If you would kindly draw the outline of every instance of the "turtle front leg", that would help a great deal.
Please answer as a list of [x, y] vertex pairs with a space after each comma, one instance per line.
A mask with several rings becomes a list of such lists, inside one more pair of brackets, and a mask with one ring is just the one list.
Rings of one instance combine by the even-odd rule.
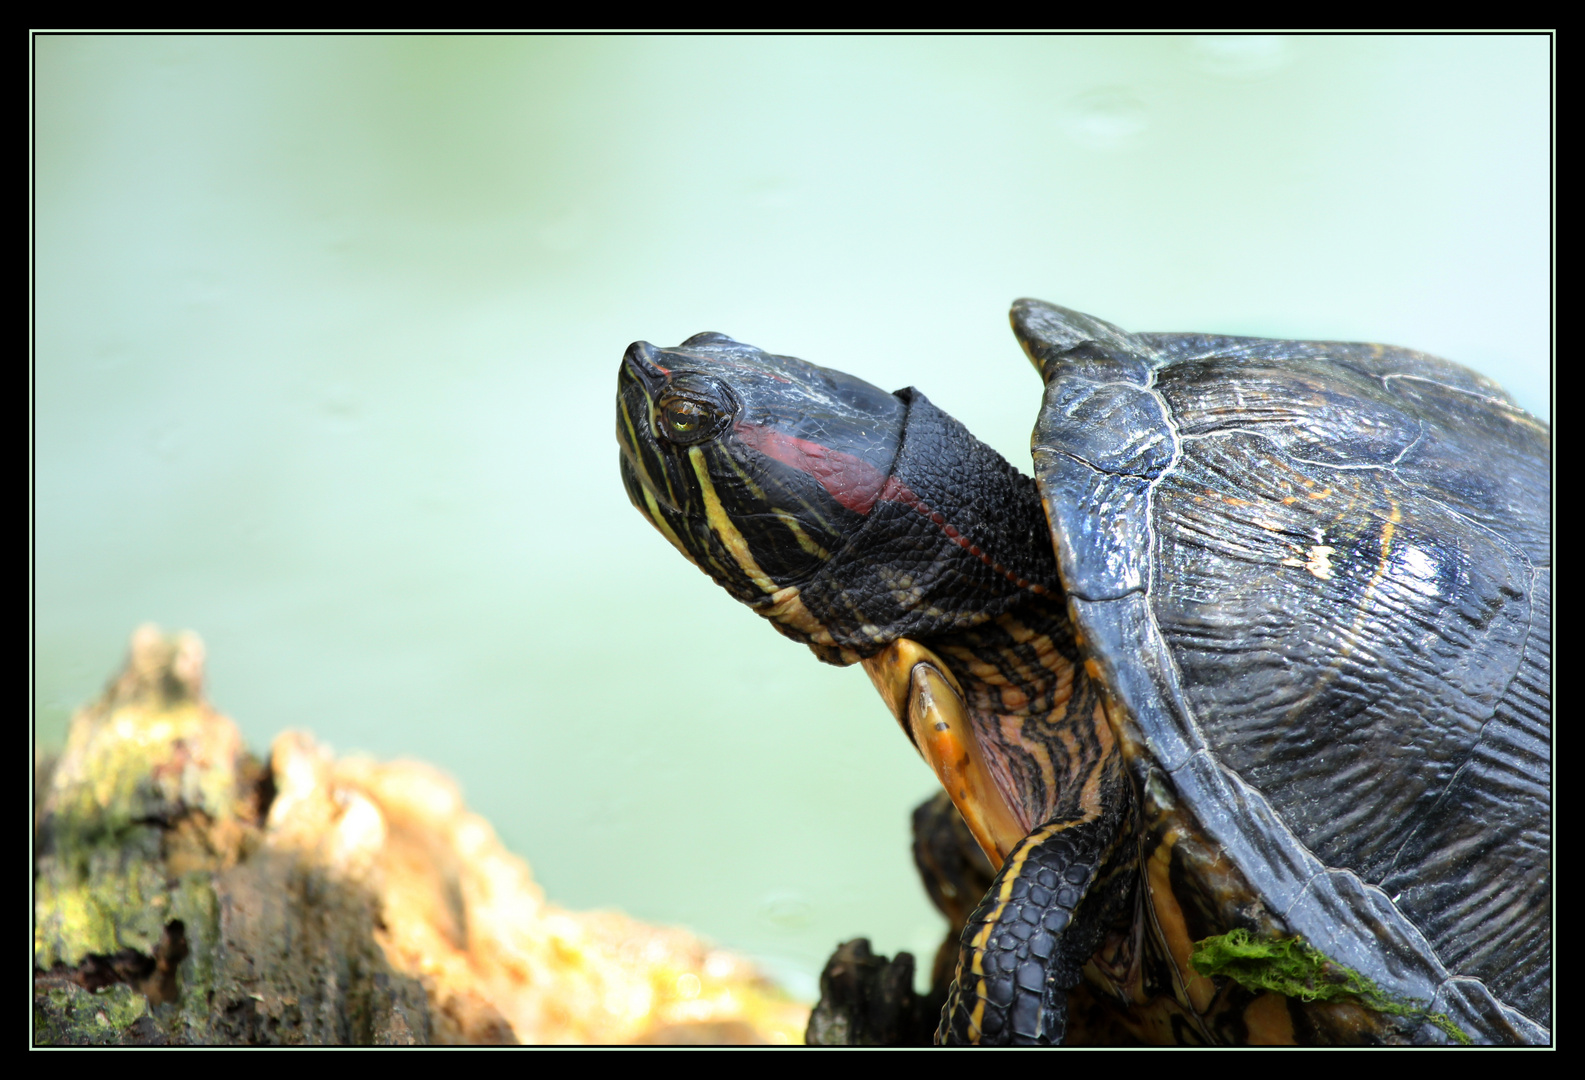
[[1069, 992], [1080, 983], [1083, 967], [1098, 946], [1113, 911], [1126, 898], [1118, 894], [1123, 876], [1106, 872], [1120, 838], [1116, 821], [1106, 817], [1052, 820], [1031, 832], [1010, 854], [961, 934], [957, 970], [936, 1035], [937, 1043], [992, 1045], [1059, 1045], [1066, 1032]]
[[[936, 1041], [968, 1043], [1060, 1043], [1066, 1030], [1068, 992], [1078, 985], [1083, 968], [1123, 904], [1131, 900], [1132, 830], [1125, 828], [1132, 804], [1101, 700], [1083, 670], [1069, 670], [1068, 684], [1013, 689], [1027, 702], [1034, 690], [1061, 697], [1059, 710], [1001, 714], [970, 709], [959, 679], [937, 653], [907, 638], [864, 661], [866, 671], [961, 816], [962, 826], [982, 849], [996, 876], [958, 938], [955, 976]], [[1007, 645], [1032, 642], [1031, 631], [1018, 634], [1003, 627], [1008, 639], [964, 644], [972, 662], [982, 651], [1012, 666], [1030, 659]], [[1010, 777], [1030, 777], [1030, 799], [1018, 800], [1009, 795]], [[1062, 656], [1028, 649], [1045, 670], [1058, 671]], [[939, 818], [946, 808], [938, 802], [931, 807]], [[1029, 822], [1047, 819], [1031, 832]]]

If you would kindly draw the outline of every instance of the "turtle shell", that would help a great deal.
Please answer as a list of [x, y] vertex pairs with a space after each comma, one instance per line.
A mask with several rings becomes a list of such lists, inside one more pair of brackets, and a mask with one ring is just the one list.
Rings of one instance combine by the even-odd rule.
[[[1110, 715], [1156, 844], [1171, 830], [1231, 863], [1230, 880], [1189, 882], [1222, 906], [1221, 927], [1247, 921], [1253, 908], [1394, 995], [1425, 1003], [1480, 1041], [1548, 1041], [1550, 1024], [1550, 431], [1487, 379], [1424, 353], [1384, 346], [1174, 334], [1131, 334], [1095, 318], [1029, 299], [1012, 309], [1014, 331], [1047, 383], [1032, 454], [1074, 623], [1091, 666], [1111, 696]], [[1414, 1037], [1434, 1041], [1442, 1034], [1427, 1023]]]

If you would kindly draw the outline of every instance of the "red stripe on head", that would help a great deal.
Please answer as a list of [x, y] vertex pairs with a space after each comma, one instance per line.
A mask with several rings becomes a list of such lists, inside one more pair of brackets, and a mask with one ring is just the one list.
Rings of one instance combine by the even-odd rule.
[[758, 451], [815, 479], [842, 505], [852, 511], [867, 515], [878, 501], [901, 503], [931, 522], [958, 546], [1020, 588], [1041, 594], [1050, 592], [1046, 586], [1019, 578], [994, 560], [897, 478], [883, 475], [879, 470], [856, 456], [786, 434], [769, 426], [739, 424], [733, 429], [738, 438]]
[[772, 427], [741, 424], [735, 427], [735, 433], [743, 442], [769, 457], [808, 475], [820, 483], [839, 504], [857, 513], [868, 514], [888, 486], [888, 479], [882, 472], [860, 458], [815, 442], [791, 436]]

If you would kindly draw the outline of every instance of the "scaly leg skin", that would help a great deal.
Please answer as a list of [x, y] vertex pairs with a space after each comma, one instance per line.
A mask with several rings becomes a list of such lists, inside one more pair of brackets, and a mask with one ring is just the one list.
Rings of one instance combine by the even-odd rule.
[[1061, 1045], [1066, 1027], [1068, 994], [1081, 980], [1083, 966], [1097, 946], [1105, 925], [1096, 908], [1106, 906], [1102, 898], [1089, 895], [1116, 834], [1116, 823], [1093, 819], [1056, 819], [1034, 830], [1014, 849], [963, 930], [955, 979], [936, 1036], [937, 1043], [993, 1045]]

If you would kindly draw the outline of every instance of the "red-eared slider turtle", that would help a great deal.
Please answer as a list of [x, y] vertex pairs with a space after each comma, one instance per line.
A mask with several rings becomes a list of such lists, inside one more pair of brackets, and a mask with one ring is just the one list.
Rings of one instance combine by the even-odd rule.
[[940, 1042], [1548, 1042], [1550, 1021], [1550, 432], [1489, 380], [1426, 354], [1385, 346], [1130, 332], [1081, 313], [1024, 299], [1011, 310], [1015, 334], [1045, 380], [1029, 480], [912, 388], [890, 394], [857, 379], [707, 332], [666, 350], [635, 342], [620, 366], [617, 427], [623, 477], [634, 505], [689, 559], [776, 627], [832, 664], [861, 662], [997, 871], [964, 928]]

